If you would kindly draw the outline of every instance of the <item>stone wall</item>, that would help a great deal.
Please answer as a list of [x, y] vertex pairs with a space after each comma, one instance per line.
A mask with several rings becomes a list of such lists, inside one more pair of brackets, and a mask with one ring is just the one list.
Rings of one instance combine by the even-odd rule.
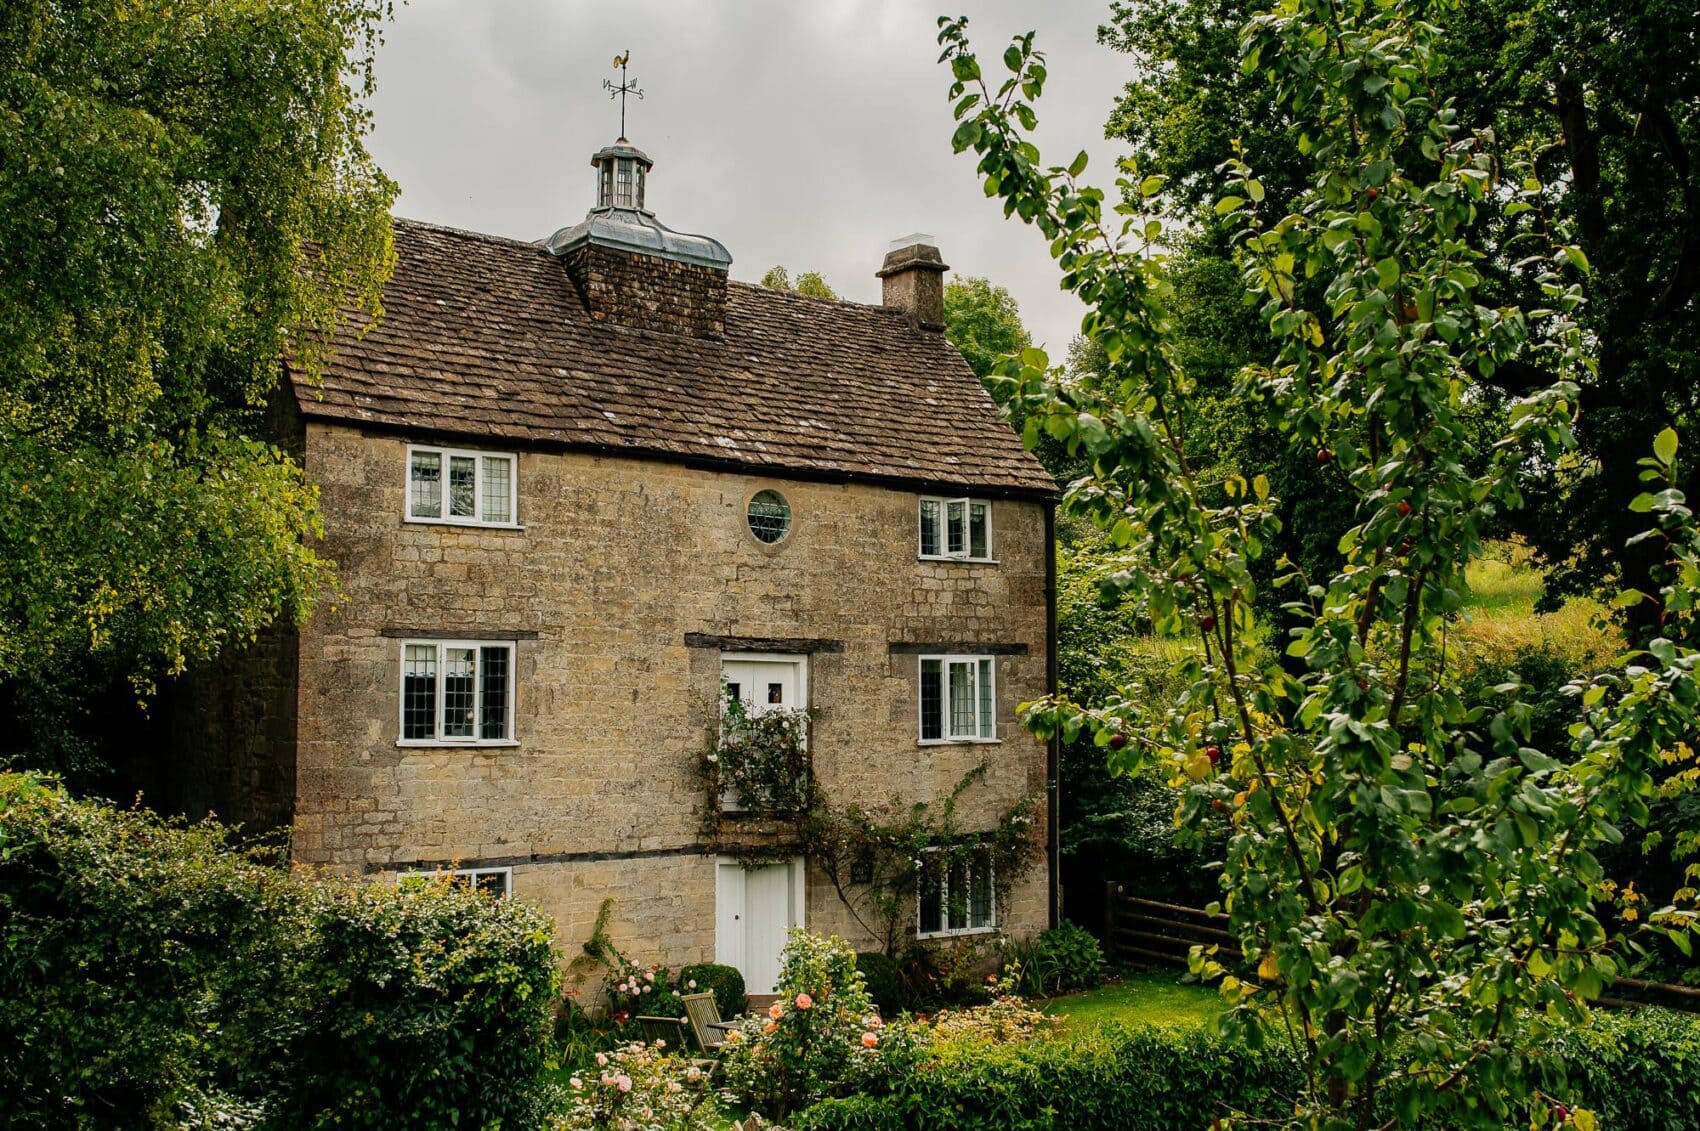
[[565, 255], [563, 264], [592, 320], [697, 337], [719, 337], [723, 334], [727, 292], [727, 275], [725, 271], [663, 258], [586, 244]]
[[[808, 638], [821, 643], [808, 662], [816, 776], [834, 803], [938, 798], [984, 757], [993, 768], [958, 804], [964, 828], [988, 827], [1010, 803], [1045, 789], [1045, 749], [1017, 726], [1014, 705], [1045, 692], [1044, 513], [1038, 502], [993, 502], [993, 565], [916, 560], [916, 494], [875, 487], [783, 481], [588, 454], [520, 453], [518, 531], [404, 522], [404, 440], [316, 424], [308, 426], [307, 469], [322, 491], [328, 554], [340, 563], [344, 601], [317, 614], [301, 634], [296, 855], [303, 862], [377, 876], [452, 862], [514, 866], [514, 892], [552, 911], [568, 951], [588, 935], [603, 898], [615, 896], [614, 939], [631, 954], [677, 964], [714, 958], [714, 861], [703, 835], [707, 800], [696, 768], [719, 683], [720, 638]], [[517, 641], [517, 746], [494, 748], [398, 748], [401, 649], [408, 634], [507, 635]], [[893, 644], [1010, 645], [997, 659], [998, 744], [917, 744], [917, 656]], [[792, 531], [776, 546], [756, 541], [744, 520], [749, 497], [765, 487], [782, 491], [792, 507]], [[1015, 888], [1002, 917], [1017, 932], [1045, 925], [1046, 887], [1042, 864]], [[810, 927], [858, 937], [828, 885], [810, 880], [807, 904]]]

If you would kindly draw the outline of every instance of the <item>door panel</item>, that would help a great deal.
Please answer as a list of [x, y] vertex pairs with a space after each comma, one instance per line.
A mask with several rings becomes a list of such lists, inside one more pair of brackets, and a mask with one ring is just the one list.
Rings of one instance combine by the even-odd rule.
[[717, 861], [716, 961], [737, 967], [745, 978], [747, 993], [764, 994], [774, 993], [780, 969], [780, 957], [790, 926], [803, 926], [803, 861], [799, 859], [748, 868], [727, 857]]

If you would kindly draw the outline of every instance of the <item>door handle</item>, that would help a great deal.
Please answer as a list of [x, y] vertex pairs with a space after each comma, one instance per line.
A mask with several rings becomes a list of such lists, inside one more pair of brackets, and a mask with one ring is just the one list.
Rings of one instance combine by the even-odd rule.
[[741, 915], [735, 914], [734, 916], [734, 920], [737, 921], [741, 919]]

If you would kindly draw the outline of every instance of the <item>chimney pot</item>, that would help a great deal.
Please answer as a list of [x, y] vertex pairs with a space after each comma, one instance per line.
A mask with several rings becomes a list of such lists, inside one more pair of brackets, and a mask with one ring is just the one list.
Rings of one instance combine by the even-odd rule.
[[921, 232], [893, 241], [877, 276], [883, 283], [882, 305], [905, 311], [914, 325], [933, 331], [942, 331], [944, 327], [943, 275], [948, 270], [932, 237]]

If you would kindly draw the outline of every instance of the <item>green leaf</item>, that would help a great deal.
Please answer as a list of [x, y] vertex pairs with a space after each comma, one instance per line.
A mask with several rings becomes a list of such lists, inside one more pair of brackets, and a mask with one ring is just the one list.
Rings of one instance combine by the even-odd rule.
[[1215, 206], [1215, 215], [1222, 216], [1231, 213], [1243, 206], [1246, 202], [1243, 197], [1229, 195], [1220, 199]]
[[1658, 434], [1653, 445], [1655, 455], [1664, 465], [1669, 466], [1674, 462], [1678, 448], [1678, 435], [1674, 429], [1667, 427]]
[[1383, 259], [1376, 263], [1375, 268], [1377, 274], [1378, 284], [1382, 290], [1389, 291], [1395, 288], [1401, 276], [1400, 266], [1396, 259], [1389, 257]]

